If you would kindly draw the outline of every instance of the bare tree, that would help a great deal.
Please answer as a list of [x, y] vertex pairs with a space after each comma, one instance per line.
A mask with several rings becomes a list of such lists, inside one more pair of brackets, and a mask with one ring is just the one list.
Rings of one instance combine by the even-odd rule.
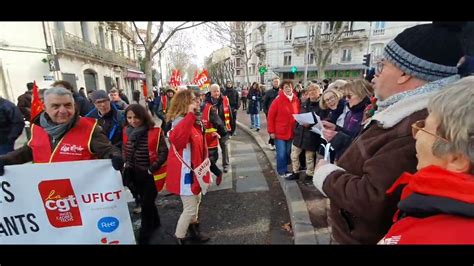
[[243, 56], [243, 59], [247, 83], [250, 83], [249, 78], [248, 67], [248, 63], [252, 57], [254, 53], [254, 49], [250, 50], [247, 48], [250, 48], [250, 40], [247, 39], [247, 37], [250, 33], [250, 28], [251, 22], [246, 22], [240, 21], [238, 22], [210, 22], [206, 25], [208, 30], [210, 34], [215, 36], [216, 40], [227, 46], [231, 48], [233, 52], [236, 56]]
[[[134, 21], [133, 24], [139, 39], [144, 46], [145, 50], [145, 57], [143, 58], [145, 67], [146, 82], [147, 88], [152, 88], [152, 70], [153, 58], [164, 49], [166, 45], [170, 39], [176, 32], [194, 27], [205, 23], [207, 22], [190, 22], [188, 21], [181, 23], [178, 25], [165, 30], [165, 22], [161, 20], [157, 26], [157, 30], [156, 34], [152, 32], [153, 25], [153, 21], [148, 21], [145, 35], [145, 39], [141, 37], [138, 27]], [[149, 89], [148, 92], [148, 96], [151, 96], [153, 90]]]
[[[167, 52], [168, 57], [167, 60], [170, 64], [171, 68], [167, 70], [171, 73], [172, 69], [178, 69], [183, 74], [187, 73], [187, 67], [190, 63], [196, 56], [192, 50], [192, 44], [188, 40], [186, 35], [182, 33], [176, 33], [174, 39], [168, 43]], [[190, 78], [188, 75], [187, 79], [192, 79], [192, 75]], [[195, 68], [197, 69], [197, 65]]]
[[328, 60], [332, 54], [333, 50], [338, 49], [338, 42], [344, 32], [347, 28], [348, 24], [347, 22], [339, 21], [330, 21], [329, 24], [329, 32], [321, 35], [321, 30], [324, 22], [313, 22], [312, 24], [315, 28], [314, 37], [310, 44], [310, 49], [315, 55], [315, 60], [317, 65], [318, 73], [318, 79], [325, 79], [325, 69], [328, 63]]
[[185, 71], [186, 77], [186, 79], [191, 82], [194, 77], [196, 71], [199, 71], [199, 69], [197, 65], [193, 63], [190, 64], [189, 63]]

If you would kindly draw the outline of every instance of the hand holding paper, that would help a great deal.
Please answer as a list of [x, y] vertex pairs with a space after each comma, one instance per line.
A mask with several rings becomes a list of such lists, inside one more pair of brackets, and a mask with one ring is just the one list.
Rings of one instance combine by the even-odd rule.
[[315, 122], [313, 116], [311, 112], [307, 112], [309, 113], [293, 114], [294, 118], [300, 125], [307, 124], [314, 124]]

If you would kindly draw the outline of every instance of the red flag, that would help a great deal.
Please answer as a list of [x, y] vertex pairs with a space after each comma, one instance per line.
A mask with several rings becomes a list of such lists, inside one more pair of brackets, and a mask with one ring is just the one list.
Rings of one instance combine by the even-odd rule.
[[147, 96], [147, 87], [146, 82], [144, 82], [143, 87], [143, 92], [145, 99]]
[[210, 83], [209, 79], [209, 75], [207, 71], [207, 70], [204, 69], [200, 75], [198, 77], [196, 81], [196, 85], [200, 87], [201, 91], [202, 90]]
[[197, 84], [197, 80], [199, 76], [198, 70], [196, 70], [194, 74], [194, 76], [192, 82], [193, 85]]
[[39, 114], [44, 110], [44, 106], [39, 97], [38, 88], [36, 84], [36, 80], [35, 82], [34, 80], [32, 97], [31, 108], [31, 113], [30, 117], [31, 121], [29, 122], [32, 122], [36, 117]]

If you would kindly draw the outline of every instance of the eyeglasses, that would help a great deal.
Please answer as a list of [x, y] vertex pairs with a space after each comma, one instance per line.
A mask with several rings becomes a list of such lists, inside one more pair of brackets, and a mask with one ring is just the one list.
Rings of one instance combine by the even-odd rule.
[[337, 99], [334, 95], [326, 99], [323, 100], [328, 103], [331, 102], [338, 100]]
[[414, 139], [419, 130], [421, 130], [424, 132], [441, 139], [447, 142], [450, 142], [447, 139], [430, 132], [424, 129], [425, 125], [425, 120], [419, 120], [412, 124], [412, 135]]
[[380, 61], [376, 63], [376, 68], [375, 70], [377, 74], [379, 74], [383, 71], [384, 67], [384, 62], [382, 61]]

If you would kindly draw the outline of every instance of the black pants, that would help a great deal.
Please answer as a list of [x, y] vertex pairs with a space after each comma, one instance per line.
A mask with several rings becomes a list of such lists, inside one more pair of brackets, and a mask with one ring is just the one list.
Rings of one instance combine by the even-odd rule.
[[234, 133], [236, 129], [237, 113], [238, 109], [232, 111], [233, 120], [232, 118], [230, 122], [231, 128], [231, 135], [234, 135]]
[[209, 158], [211, 163], [210, 170], [214, 175], [218, 176], [222, 175], [222, 172], [216, 164], [218, 159], [218, 148], [213, 148], [208, 150], [209, 154]]
[[139, 244], [148, 244], [149, 241], [155, 229], [160, 226], [160, 218], [155, 204], [155, 200], [158, 194], [153, 177], [154, 176], [150, 175], [145, 171], [140, 170], [136, 170], [133, 174], [133, 181], [136, 185], [136, 189], [141, 199], [141, 227], [139, 233]]
[[241, 100], [243, 108], [243, 110], [246, 110], [247, 108], [247, 98], [246, 97], [242, 97]]

